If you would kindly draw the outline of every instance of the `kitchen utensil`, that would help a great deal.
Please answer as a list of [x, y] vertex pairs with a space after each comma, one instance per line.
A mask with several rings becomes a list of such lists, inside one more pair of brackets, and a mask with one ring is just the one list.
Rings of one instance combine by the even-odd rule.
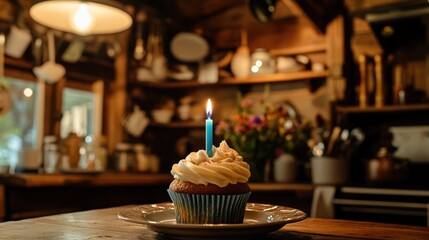
[[83, 39], [75, 37], [68, 46], [66, 50], [64, 52], [62, 56], [62, 60], [66, 62], [74, 63], [79, 61], [85, 48], [85, 43], [83, 40]]
[[327, 155], [330, 156], [332, 155], [333, 151], [334, 144], [337, 140], [340, 135], [341, 131], [341, 128], [337, 126], [335, 126], [332, 131], [331, 135], [329, 139], [327, 150]]
[[34, 67], [33, 70], [34, 74], [39, 78], [50, 84], [56, 83], [59, 80], [65, 75], [65, 69], [62, 65], [55, 63], [55, 42], [54, 35], [52, 31], [49, 31], [47, 35], [48, 35], [48, 46], [49, 60], [42, 65], [37, 67]]
[[133, 108], [133, 112], [128, 115], [124, 121], [124, 126], [127, 132], [133, 136], [137, 137], [141, 136], [144, 131], [149, 123], [149, 119], [147, 117], [145, 112], [140, 109], [136, 104]]
[[146, 19], [146, 15], [144, 11], [142, 10], [141, 10], [137, 13], [136, 20], [137, 24], [136, 35], [136, 43], [133, 56], [135, 57], [133, 58], [140, 61], [141, 60], [142, 60], [145, 54], [144, 44], [143, 33], [143, 24]]
[[166, 78], [168, 72], [167, 65], [167, 60], [164, 55], [163, 48], [163, 38], [161, 21], [159, 19], [155, 19], [153, 23], [153, 38], [154, 36], [153, 42], [154, 40], [153, 56], [152, 69], [152, 73], [155, 79], [161, 80]]
[[42, 38], [38, 37], [37, 37], [34, 42], [32, 48], [32, 53], [35, 64], [35, 66], [37, 66], [41, 65], [43, 60], [42, 61], [43, 56], [42, 49], [43, 42]]
[[366, 177], [367, 181], [380, 182], [394, 182], [406, 180], [408, 171], [409, 162], [404, 159], [394, 158], [391, 154], [386, 147], [381, 147], [378, 152], [376, 157], [372, 159], [367, 162]]
[[348, 139], [344, 142], [342, 149], [340, 150], [343, 158], [349, 158], [355, 153], [359, 146], [363, 142], [365, 138], [365, 134], [362, 129], [358, 128], [355, 128], [350, 131]]
[[203, 60], [207, 55], [209, 51], [209, 46], [206, 40], [198, 34], [189, 32], [180, 32], [174, 36], [171, 42], [170, 46], [171, 52], [175, 58], [181, 61], [188, 62], [197, 62]]
[[347, 129], [342, 129], [341, 132], [340, 136], [337, 138], [333, 145], [333, 147], [331, 155], [336, 157], [340, 157], [343, 156], [343, 151], [344, 145], [349, 136], [349, 130]]
[[351, 130], [350, 135], [352, 137], [355, 139], [354, 144], [358, 146], [359, 145], [363, 142], [365, 138], [365, 134], [362, 129], [358, 128], [355, 128]]
[[242, 29], [241, 34], [241, 44], [237, 49], [231, 61], [231, 70], [235, 77], [238, 78], [245, 78], [249, 76], [250, 72], [250, 49], [248, 48], [247, 41], [247, 31], [244, 29]]
[[313, 155], [317, 157], [319, 157], [323, 155], [325, 151], [325, 144], [321, 141], [319, 142], [315, 145], [313, 146], [312, 151]]
[[275, 8], [276, 0], [249, 0], [249, 6], [252, 13], [255, 18], [259, 21], [265, 23], [270, 21], [275, 10]]

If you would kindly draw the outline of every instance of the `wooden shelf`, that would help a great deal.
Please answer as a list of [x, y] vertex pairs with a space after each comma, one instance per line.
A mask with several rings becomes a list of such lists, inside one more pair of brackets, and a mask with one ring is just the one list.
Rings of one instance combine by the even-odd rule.
[[285, 73], [278, 73], [270, 75], [253, 76], [248, 78], [242, 79], [231, 78], [229, 79], [225, 79], [219, 82], [221, 84], [249, 84], [268, 83], [303, 80], [313, 79], [320, 78], [325, 78], [329, 75], [327, 71], [299, 71], [301, 72]]
[[167, 123], [161, 123], [151, 122], [150, 125], [151, 127], [170, 128], [202, 128], [205, 126], [203, 120], [201, 121], [178, 121]]
[[350, 106], [340, 106], [336, 108], [336, 111], [340, 113], [372, 113], [391, 112], [395, 112], [416, 111], [429, 111], [429, 104], [408, 104], [406, 105], [392, 105], [380, 107], [376, 107], [372, 106], [368, 107]]
[[5, 185], [27, 187], [36, 187], [69, 186], [74, 185], [97, 186], [149, 186], [168, 185], [174, 178], [169, 174], [153, 174], [131, 173], [110, 173], [106, 172], [98, 175], [78, 174], [29, 174], [29, 173], [6, 175], [0, 175], [0, 183]]
[[271, 83], [293, 81], [306, 80], [311, 79], [326, 78], [328, 75], [328, 71], [324, 70], [325, 71], [305, 71], [286, 73], [277, 73], [268, 75], [254, 76], [242, 79], [232, 78], [221, 79], [219, 82], [211, 84], [202, 84], [195, 80], [185, 81], [165, 81], [161, 82], [143, 81], [134, 81], [132, 84], [139, 86], [144, 86], [169, 89], [172, 88], [187, 88], [209, 86], [235, 85], [256, 84]]
[[315, 185], [311, 183], [249, 183], [250, 189], [254, 192], [274, 192], [293, 191], [312, 192], [314, 189]]
[[324, 44], [320, 44], [318, 45], [312, 45], [297, 47], [286, 48], [278, 49], [273, 49], [269, 52], [273, 55], [279, 56], [280, 55], [287, 55], [306, 54], [312, 53], [325, 52], [326, 50], [326, 45]]

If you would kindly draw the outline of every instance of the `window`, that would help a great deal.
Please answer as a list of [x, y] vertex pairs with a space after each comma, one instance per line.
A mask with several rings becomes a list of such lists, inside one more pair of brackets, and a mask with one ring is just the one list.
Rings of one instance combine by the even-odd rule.
[[61, 138], [66, 138], [71, 131], [82, 137], [91, 135], [96, 136], [101, 134], [103, 90], [104, 86], [103, 81], [98, 81], [90, 84], [77, 83], [69, 82], [63, 91], [62, 104], [62, 110], [63, 116], [61, 120]]
[[43, 127], [42, 121], [43, 115], [43, 98], [44, 84], [16, 78], [5, 77], [2, 82], [10, 94], [12, 101], [9, 111], [0, 116], [0, 165], [8, 165], [14, 167], [18, 162], [20, 154], [28, 150], [36, 150], [38, 160], [40, 160], [39, 154], [37, 151], [40, 147], [41, 143], [41, 138]]

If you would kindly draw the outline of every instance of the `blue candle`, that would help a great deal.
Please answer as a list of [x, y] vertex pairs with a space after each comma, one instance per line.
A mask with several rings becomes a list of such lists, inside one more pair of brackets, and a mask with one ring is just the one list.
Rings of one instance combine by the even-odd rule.
[[207, 118], [205, 123], [206, 127], [206, 151], [209, 157], [212, 157], [213, 155], [213, 129], [212, 110], [212, 104], [210, 99], [208, 99], [206, 109], [206, 116]]

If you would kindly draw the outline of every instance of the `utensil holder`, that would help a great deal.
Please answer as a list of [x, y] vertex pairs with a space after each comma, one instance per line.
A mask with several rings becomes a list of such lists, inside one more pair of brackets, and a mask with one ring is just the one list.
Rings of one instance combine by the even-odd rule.
[[345, 159], [329, 157], [325, 156], [321, 156], [319, 157], [313, 157], [311, 160], [311, 164], [312, 182], [316, 184], [339, 184], [347, 182], [349, 177], [349, 161]]

